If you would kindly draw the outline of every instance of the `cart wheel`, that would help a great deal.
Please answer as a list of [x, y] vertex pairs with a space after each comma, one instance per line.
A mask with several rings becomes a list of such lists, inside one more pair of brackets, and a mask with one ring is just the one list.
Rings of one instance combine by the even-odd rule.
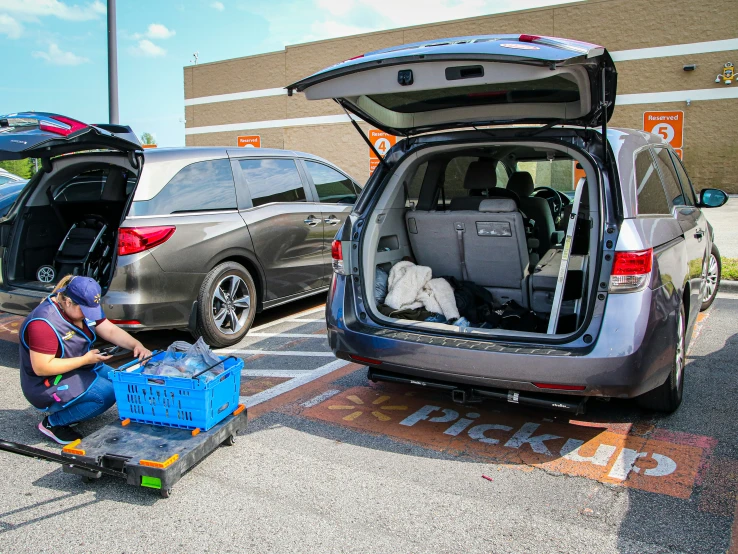
[[236, 436], [234, 435], [230, 435], [222, 444], [226, 446], [232, 446], [235, 444], [236, 440]]
[[160, 492], [161, 497], [166, 499], [170, 497], [172, 489], [171, 488], [169, 489], [161, 489]]

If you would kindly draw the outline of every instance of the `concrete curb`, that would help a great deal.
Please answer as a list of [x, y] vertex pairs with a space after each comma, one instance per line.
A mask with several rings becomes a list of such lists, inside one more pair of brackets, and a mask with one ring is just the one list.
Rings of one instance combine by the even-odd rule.
[[738, 281], [721, 280], [719, 285], [718, 292], [725, 292], [738, 293]]

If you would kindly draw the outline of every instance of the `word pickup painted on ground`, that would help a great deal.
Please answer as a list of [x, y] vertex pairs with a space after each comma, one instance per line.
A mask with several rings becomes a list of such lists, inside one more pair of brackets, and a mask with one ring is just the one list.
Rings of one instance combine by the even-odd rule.
[[415, 398], [407, 394], [370, 387], [355, 387], [306, 410], [305, 415], [340, 425], [411, 441], [436, 450], [493, 459], [502, 463], [529, 466], [681, 498], [690, 497], [705, 449], [694, 445], [707, 444], [703, 436], [678, 444], [623, 432], [623, 426], [594, 423], [554, 423], [514, 414], [479, 410]]

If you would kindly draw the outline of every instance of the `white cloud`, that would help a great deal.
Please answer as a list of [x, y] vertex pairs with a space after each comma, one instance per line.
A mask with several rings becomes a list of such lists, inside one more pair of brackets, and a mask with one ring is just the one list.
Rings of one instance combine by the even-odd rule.
[[153, 23], [148, 26], [146, 37], [150, 39], [166, 39], [170, 38], [176, 34], [175, 30], [171, 30], [162, 24], [157, 23]]
[[96, 19], [107, 12], [105, 5], [99, 0], [82, 4], [70, 4], [57, 0], [0, 0], [0, 12], [9, 13], [22, 20], [34, 20], [40, 17], [51, 16], [70, 21], [85, 21]]
[[141, 39], [136, 47], [131, 48], [132, 53], [136, 55], [150, 57], [160, 57], [166, 55], [166, 50], [155, 44], [147, 39]]
[[71, 52], [62, 51], [57, 44], [52, 43], [49, 45], [48, 52], [36, 51], [32, 53], [33, 57], [40, 58], [53, 65], [73, 66], [82, 64], [90, 61], [89, 59], [77, 55]]
[[219, 1], [215, 1], [210, 4], [210, 6], [218, 11], [224, 11], [225, 7], [223, 3]]
[[11, 39], [16, 39], [21, 36], [23, 31], [23, 27], [20, 23], [10, 16], [4, 14], [0, 14], [0, 33], [5, 35]]

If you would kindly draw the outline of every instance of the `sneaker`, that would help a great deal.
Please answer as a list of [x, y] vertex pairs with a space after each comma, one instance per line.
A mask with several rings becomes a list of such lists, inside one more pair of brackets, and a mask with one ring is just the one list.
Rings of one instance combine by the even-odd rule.
[[50, 425], [48, 415], [38, 425], [39, 431], [56, 442], [65, 445], [73, 442], [78, 439], [83, 437], [69, 426], [54, 426]]

